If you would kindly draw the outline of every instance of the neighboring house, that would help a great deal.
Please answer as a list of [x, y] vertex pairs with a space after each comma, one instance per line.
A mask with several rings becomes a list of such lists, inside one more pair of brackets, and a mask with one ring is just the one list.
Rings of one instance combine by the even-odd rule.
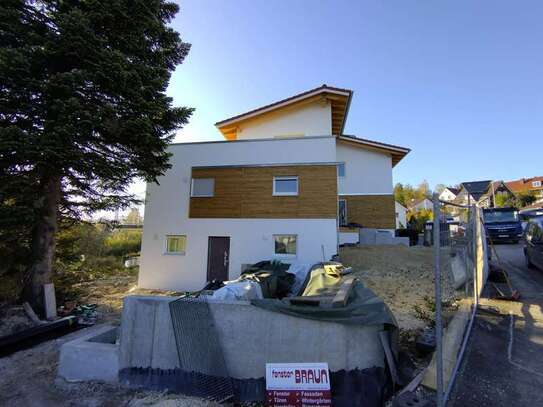
[[339, 230], [338, 225], [359, 224], [369, 228], [393, 230], [396, 226], [393, 193], [392, 168], [408, 153], [410, 149], [343, 135], [353, 91], [323, 86], [216, 123], [226, 141], [172, 144], [169, 149], [172, 167], [155, 183], [148, 183], [139, 277], [139, 287], [180, 290], [198, 290], [213, 279], [225, 280], [237, 278], [245, 265], [264, 260], [277, 259], [284, 262], [313, 263], [329, 259], [338, 252]]
[[455, 202], [461, 205], [472, 205], [477, 203], [482, 196], [486, 193], [489, 188], [491, 181], [487, 180], [485, 181], [478, 181], [464, 182], [460, 184], [460, 190], [457, 195]]
[[447, 187], [440, 193], [439, 198], [441, 201], [452, 202], [456, 199], [456, 197], [460, 191], [460, 189], [458, 188], [451, 187]]
[[495, 200], [496, 196], [501, 195], [507, 195], [511, 197], [514, 195], [503, 181], [493, 181], [487, 180], [485, 181], [474, 181], [461, 183], [461, 188], [455, 200], [456, 203], [463, 205], [471, 205], [475, 204], [483, 208], [494, 207], [496, 203]]
[[504, 196], [507, 198], [512, 198], [515, 196], [512, 192], [503, 181], [494, 181], [489, 184], [487, 191], [478, 199], [480, 200], [476, 203], [481, 207], [486, 208], [495, 207], [497, 203], [495, 198], [499, 196]]
[[536, 197], [538, 202], [543, 202], [543, 176], [538, 176], [540, 177], [524, 178], [518, 180], [510, 181], [506, 183], [507, 187], [515, 194], [528, 192], [532, 192]]
[[395, 205], [396, 225], [396, 229], [402, 229], [407, 227], [407, 208], [405, 207], [401, 204], [399, 202], [395, 201]]
[[433, 201], [427, 198], [418, 199], [418, 200], [412, 199], [409, 203], [407, 207], [410, 212], [416, 212], [422, 210], [432, 210], [433, 208]]

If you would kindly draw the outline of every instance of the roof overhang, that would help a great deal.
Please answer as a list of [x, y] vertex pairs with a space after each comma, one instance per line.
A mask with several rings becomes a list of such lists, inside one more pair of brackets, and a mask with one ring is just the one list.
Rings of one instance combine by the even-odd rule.
[[221, 132], [226, 139], [234, 141], [237, 137], [237, 128], [244, 122], [266, 114], [318, 101], [325, 101], [330, 102], [332, 113], [332, 134], [337, 136], [343, 133], [353, 92], [351, 90], [332, 87], [323, 84], [322, 86], [293, 96], [227, 119], [214, 124]]
[[359, 138], [354, 136], [346, 135], [342, 135], [338, 137], [338, 141], [347, 144], [354, 146], [387, 154], [391, 156], [392, 160], [392, 165], [393, 167], [401, 161], [411, 150], [408, 148], [393, 145], [370, 140]]

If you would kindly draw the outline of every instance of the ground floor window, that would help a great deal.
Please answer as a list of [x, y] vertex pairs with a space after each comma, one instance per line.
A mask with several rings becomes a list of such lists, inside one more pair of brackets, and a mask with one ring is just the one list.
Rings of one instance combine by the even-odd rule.
[[186, 235], [166, 235], [166, 254], [185, 254], [186, 246], [186, 239], [187, 239]]
[[296, 256], [297, 252], [297, 235], [274, 235], [275, 254], [282, 256]]

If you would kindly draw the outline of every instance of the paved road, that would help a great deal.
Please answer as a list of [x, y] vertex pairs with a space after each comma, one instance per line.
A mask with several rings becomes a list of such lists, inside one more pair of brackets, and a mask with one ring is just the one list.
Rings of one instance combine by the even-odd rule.
[[[522, 245], [496, 245], [499, 258], [508, 271], [514, 287], [521, 292], [520, 302], [497, 301], [485, 299], [481, 299], [481, 309], [477, 314], [469, 344], [448, 406], [543, 406], [543, 271], [529, 269], [525, 266]], [[500, 311], [499, 313], [484, 311], [490, 307]]]

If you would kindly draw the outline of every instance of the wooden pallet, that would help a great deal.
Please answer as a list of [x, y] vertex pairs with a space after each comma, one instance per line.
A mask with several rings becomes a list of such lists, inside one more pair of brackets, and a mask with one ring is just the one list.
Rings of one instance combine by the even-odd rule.
[[328, 308], [345, 307], [347, 304], [357, 279], [355, 277], [351, 277], [344, 280], [335, 296], [305, 296], [289, 297], [288, 300], [291, 305], [313, 306], [314, 307]]

